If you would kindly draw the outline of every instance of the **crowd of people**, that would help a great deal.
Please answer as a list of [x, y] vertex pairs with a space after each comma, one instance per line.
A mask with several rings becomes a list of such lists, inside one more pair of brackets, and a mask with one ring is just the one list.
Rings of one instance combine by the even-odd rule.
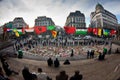
[[[81, 54], [84, 55], [86, 55], [88, 59], [89, 58], [94, 58], [94, 56], [98, 55], [98, 51], [99, 53], [103, 48], [103, 46], [104, 46], [108, 47], [106, 45], [107, 43], [103, 41], [95, 41], [97, 40], [93, 41], [89, 40], [87, 43], [87, 41], [83, 42], [86, 44], [81, 45], [83, 44], [81, 44], [74, 46], [66, 46], [58, 45], [60, 46], [55, 46], [53, 42], [49, 42], [48, 44], [48, 41], [44, 42], [46, 41], [35, 40], [31, 38], [30, 39], [28, 38], [23, 38], [25, 39], [16, 40], [15, 44], [14, 45], [14, 50], [16, 51], [20, 50], [24, 51], [24, 53], [30, 54], [37, 55], [49, 58], [50, 57], [72, 57], [73, 55], [77, 55], [77, 56]], [[54, 45], [49, 45], [49, 44], [53, 44]], [[104, 44], [104, 45], [100, 45], [100, 44]]]
[[[14, 45], [14, 50], [16, 51], [20, 50], [34, 54], [39, 55], [44, 57], [47, 56], [48, 58], [47, 63], [49, 67], [53, 67], [54, 66], [56, 68], [60, 67], [60, 62], [57, 58], [54, 60], [53, 61], [51, 57], [71, 57], [76, 56], [80, 54], [87, 55], [85, 56], [89, 59], [93, 58], [97, 55], [99, 61], [100, 59], [100, 61], [105, 59], [105, 56], [108, 52], [109, 54], [111, 53], [111, 49], [110, 47], [108, 51], [108, 47], [107, 45], [105, 49], [105, 46], [106, 44], [104, 41], [94, 41], [94, 42], [92, 41], [79, 43], [79, 46], [66, 46], [66, 44], [60, 45], [56, 47], [56, 41], [55, 43], [53, 42], [47, 42], [49, 41], [45, 42], [45, 41], [42, 42], [38, 40], [32, 40], [32, 38], [23, 38], [25, 39], [16, 40], [15, 44]], [[24, 79], [25, 80], [51, 80], [53, 79], [49, 76], [44, 72], [43, 72], [42, 68], [38, 68], [38, 71], [36, 72], [30, 72], [28, 67], [25, 66], [22, 70], [22, 75]], [[13, 74], [18, 75], [19, 75], [18, 72], [15, 71], [10, 68], [9, 65], [5, 59], [6, 58], [1, 57], [1, 61], [2, 65], [0, 68], [0, 80], [10, 80], [9, 77], [9, 76]], [[70, 77], [66, 74], [66, 71], [62, 70], [64, 71], [59, 71], [61, 72], [57, 75], [55, 76], [56, 80], [81, 80], [83, 79], [83, 75], [82, 74], [81, 75], [79, 70], [76, 70], [74, 75]], [[69, 65], [71, 64], [69, 60], [67, 59], [66, 59], [63, 64], [65, 65]], [[105, 45], [100, 45], [101, 43]], [[5, 75], [3, 72], [4, 69]], [[71, 44], [73, 44], [72, 42]]]
[[[22, 73], [24, 80], [51, 80], [53, 79], [49, 76], [44, 72], [43, 72], [42, 68], [38, 68], [38, 72], [30, 72], [28, 67], [24, 67], [22, 70]], [[96, 48], [97, 49], [93, 48], [91, 50], [91, 47], [87, 47], [87, 46], [81, 50], [87, 50], [86, 54], [88, 59], [94, 58], [94, 57], [97, 51], [98, 55], [98, 60], [100, 60], [100, 61], [105, 59], [105, 55], [107, 54], [111, 54], [111, 48], [108, 49], [104, 47], [103, 46], [101, 50], [99, 45], [98, 47], [97, 45], [95, 46]], [[19, 73], [11, 69], [9, 65], [4, 57], [2, 57], [0, 58], [1, 60], [2, 66], [0, 66], [0, 80], [10, 80], [9, 77], [9, 76], [13, 74], [18, 75], [19, 75]], [[56, 74], [56, 78], [55, 76], [56, 80], [69, 80], [67, 79], [72, 80], [81, 80], [83, 79], [83, 75], [77, 70], [73, 76], [69, 77], [66, 73], [66, 71], [62, 70], [64, 71], [60, 71], [60, 72], [57, 76]], [[49, 67], [53, 67], [57, 68], [60, 67], [60, 62], [57, 57], [54, 61], [50, 56], [47, 61], [47, 63]], [[74, 47], [76, 48], [71, 47], [67, 47], [63, 49], [66, 49], [64, 50], [69, 49], [70, 53], [70, 55], [68, 56], [73, 57], [75, 54], [75, 50], [73, 49], [78, 48], [79, 51], [79, 47]], [[69, 60], [67, 59], [66, 59], [63, 64], [65, 65], [69, 65], [71, 64]], [[57, 50], [54, 46], [53, 48], [55, 50], [57, 51], [55, 52], [59, 51], [59, 47]], [[119, 50], [117, 47], [116, 53], [120, 52], [119, 51]], [[47, 47], [49, 51], [51, 48]], [[36, 50], [35, 46], [33, 49], [35, 48]], [[44, 48], [47, 46], [43, 47]], [[5, 74], [3, 73], [5, 72]], [[4, 69], [4, 72], [3, 71]]]
[[[30, 72], [28, 67], [24, 67], [24, 70], [23, 68], [22, 73], [24, 80], [52, 80], [52, 78], [46, 74], [46, 73], [42, 71], [42, 68], [38, 68], [38, 72]], [[55, 79], [58, 80], [82, 80], [83, 79], [83, 75], [79, 73], [81, 72], [78, 70], [76, 70], [74, 75], [70, 77], [68, 76], [70, 75], [67, 75], [65, 70], [61, 70], [63, 71], [60, 71], [60, 73], [56, 75]]]
[[[48, 74], [44, 72], [42, 68], [38, 68], [37, 71], [31, 72], [30, 73], [29, 67], [25, 66], [24, 67], [21, 72], [22, 72], [23, 79], [26, 80], [52, 80], [52, 78], [51, 77], [47, 75]], [[3, 57], [0, 57], [1, 58], [1, 62], [2, 66], [0, 66], [0, 80], [13, 80], [9, 77], [12, 75], [15, 76], [13, 75], [18, 75], [19, 77], [19, 73], [11, 69], [9, 64], [7, 62], [6, 57], [2, 56]], [[80, 74], [80, 71], [78, 70], [76, 70], [74, 75], [70, 77], [67, 75], [65, 70], [63, 70], [57, 75], [56, 75], [55, 79], [58, 80], [82, 80], [83, 76], [84, 75]], [[49, 67], [55, 66], [53, 67], [58, 68], [60, 65], [60, 63], [58, 59], [57, 58], [53, 61], [50, 57], [47, 61]], [[70, 65], [70, 62], [67, 58], [63, 64], [66, 65]]]

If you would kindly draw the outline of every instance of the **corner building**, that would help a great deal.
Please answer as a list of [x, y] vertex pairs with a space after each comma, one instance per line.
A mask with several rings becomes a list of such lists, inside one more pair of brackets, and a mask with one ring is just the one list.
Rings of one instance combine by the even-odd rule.
[[104, 7], [100, 4], [98, 3], [95, 8], [95, 11], [90, 13], [92, 14], [90, 15], [91, 19], [90, 24], [91, 22], [91, 27], [96, 28], [109, 29], [115, 29], [116, 30], [117, 29], [118, 21], [115, 15], [108, 11], [104, 9]]

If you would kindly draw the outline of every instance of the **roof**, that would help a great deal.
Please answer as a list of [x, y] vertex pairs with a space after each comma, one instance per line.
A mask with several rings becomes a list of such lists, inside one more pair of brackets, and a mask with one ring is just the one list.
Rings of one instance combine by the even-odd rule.
[[96, 9], [104, 9], [102, 5], [98, 3], [96, 6]]
[[79, 11], [75, 11], [77, 12], [71, 12], [68, 17], [73, 16], [83, 16], [84, 18], [84, 14]]

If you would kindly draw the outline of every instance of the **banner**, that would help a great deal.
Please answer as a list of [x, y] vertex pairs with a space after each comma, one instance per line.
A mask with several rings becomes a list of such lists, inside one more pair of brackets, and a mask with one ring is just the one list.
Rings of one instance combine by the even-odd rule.
[[89, 27], [90, 28], [87, 28], [88, 33], [89, 33], [93, 32], [93, 28]]
[[76, 29], [76, 30], [75, 34], [78, 35], [87, 35], [87, 29]]
[[51, 31], [53, 37], [56, 38], [57, 34], [57, 31], [53, 30], [54, 31]]
[[74, 34], [76, 30], [76, 28], [75, 27], [65, 26], [64, 28], [66, 33], [69, 34]]
[[110, 32], [111, 31], [107, 29], [103, 29], [103, 35], [104, 35], [108, 36]]
[[55, 26], [47, 26], [47, 30], [55, 30]]
[[28, 28], [24, 30], [26, 31], [24, 32], [34, 32], [34, 28]]
[[98, 31], [98, 35], [101, 36], [102, 34], [102, 29], [99, 28]]
[[93, 28], [93, 34], [98, 35], [98, 28]]
[[46, 26], [36, 26], [35, 25], [34, 30], [36, 34], [40, 34], [46, 32], [47, 30]]
[[110, 35], [116, 35], [117, 31], [113, 29], [111, 30], [110, 31]]

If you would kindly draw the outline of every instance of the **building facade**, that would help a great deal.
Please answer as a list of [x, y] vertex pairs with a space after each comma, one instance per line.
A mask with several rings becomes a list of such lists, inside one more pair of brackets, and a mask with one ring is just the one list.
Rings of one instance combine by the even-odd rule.
[[13, 20], [13, 24], [12, 28], [20, 28], [27, 27], [28, 26], [22, 17], [17, 17]]
[[35, 20], [35, 26], [48, 26], [55, 25], [51, 18], [49, 18], [45, 16], [41, 16], [36, 19]]
[[118, 24], [117, 35], [117, 39], [120, 40], [120, 24]]
[[66, 26], [72, 26], [76, 27], [76, 29], [86, 28], [85, 18], [84, 14], [79, 11], [75, 11], [77, 12], [71, 12], [67, 18], [65, 25]]
[[[44, 16], [40, 16], [39, 18], [38, 16], [36, 20], [35, 18], [35, 25], [33, 26], [46, 26], [47, 29], [47, 26], [55, 26], [55, 24], [51, 18]], [[39, 37], [41, 34], [42, 39], [44, 36], [44, 38], [48, 38], [52, 37], [51, 31], [48, 30], [44, 33], [40, 34]]]
[[115, 15], [108, 11], [104, 9], [102, 5], [98, 3], [95, 8], [95, 11], [90, 13], [92, 14], [90, 15], [91, 19], [90, 24], [91, 22], [91, 27], [93, 27], [94, 29], [94, 27], [98, 28], [111, 29], [117, 29], [118, 21]]

